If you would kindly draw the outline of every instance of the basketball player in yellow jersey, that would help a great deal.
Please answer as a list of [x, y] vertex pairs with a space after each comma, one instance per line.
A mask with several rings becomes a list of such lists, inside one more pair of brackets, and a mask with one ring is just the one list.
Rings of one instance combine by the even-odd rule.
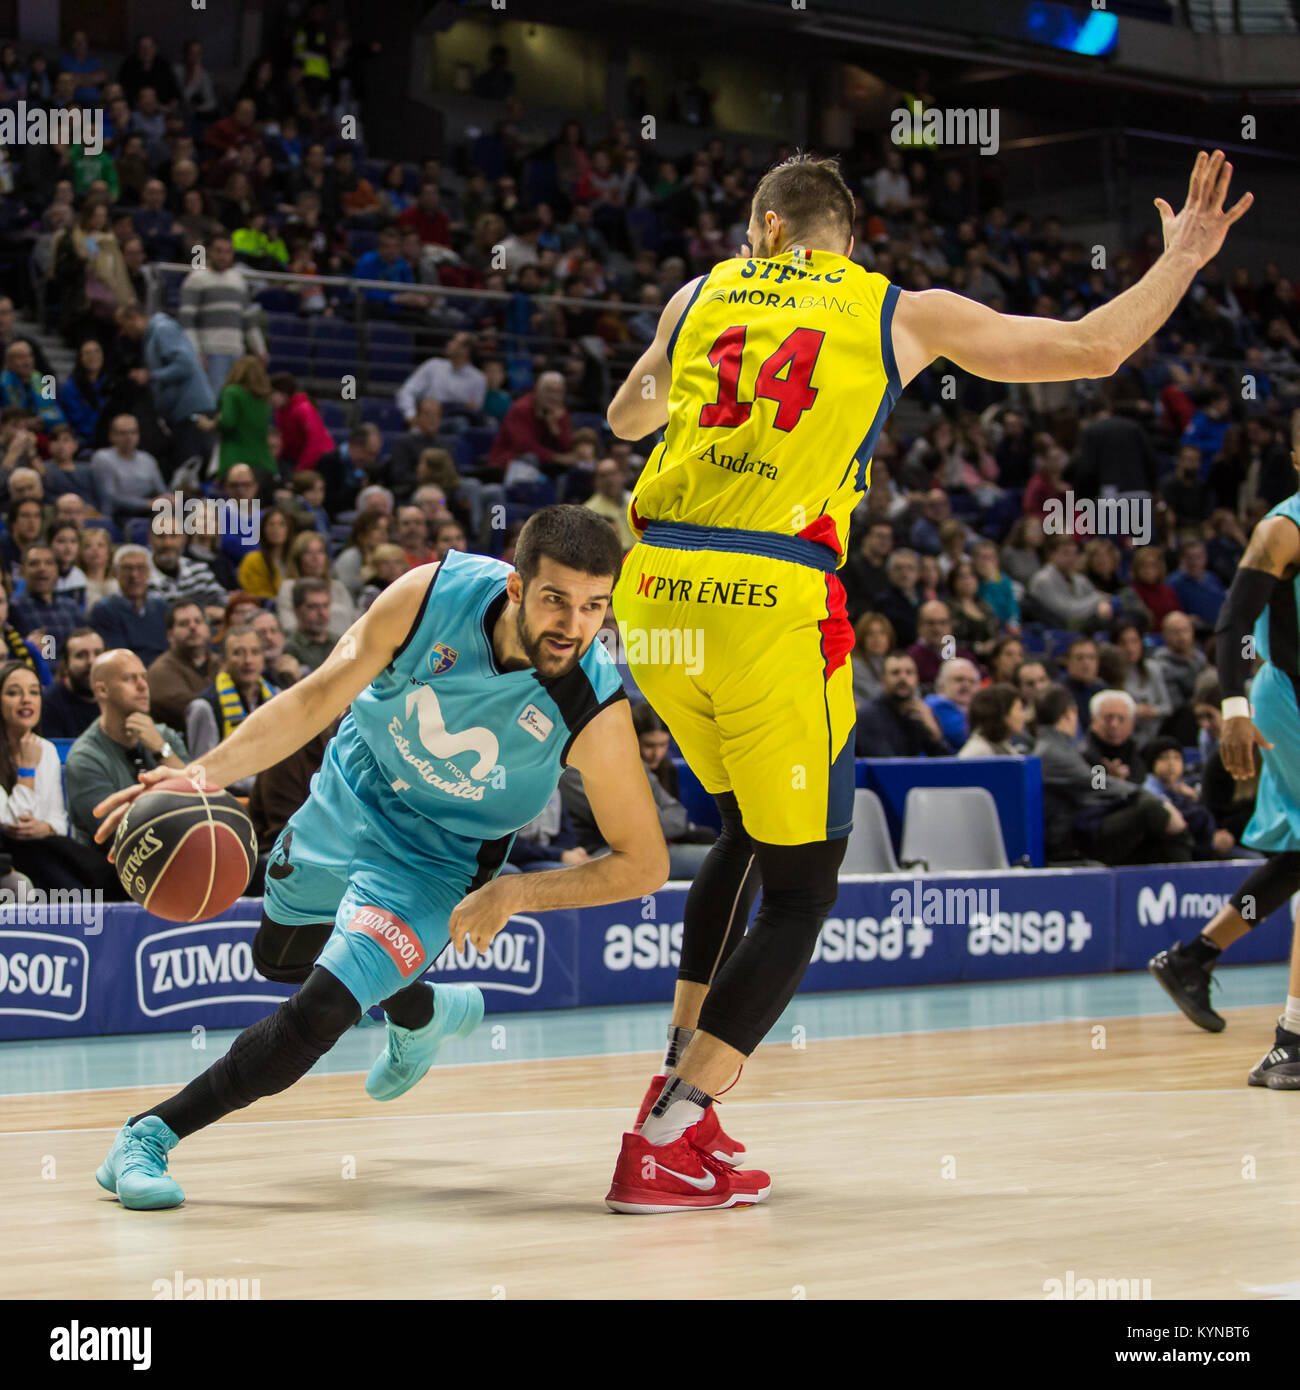
[[[1253, 198], [1223, 211], [1232, 171], [1220, 151], [1196, 160], [1181, 213], [1157, 198], [1166, 250], [1139, 283], [1076, 322], [1009, 316], [948, 291], [905, 292], [851, 262], [854, 203], [834, 161], [798, 156], [767, 172], [755, 191], [748, 233], [752, 247], [682, 287], [666, 305], [654, 339], [607, 411], [613, 432], [632, 441], [667, 426], [634, 491], [628, 517], [640, 541], [627, 555], [612, 599], [634, 678], [721, 809], [723, 830], [688, 895], [668, 1054], [623, 1145], [607, 1203], [617, 1211], [658, 1212], [745, 1204], [767, 1196], [767, 1174], [738, 1168], [745, 1150], [719, 1127], [711, 1103], [787, 1006], [808, 965], [822, 921], [834, 903], [854, 792], [851, 636], [836, 570], [845, 559], [850, 515], [868, 485], [871, 453], [885, 418], [910, 380], [940, 357], [991, 381], [1028, 383], [1107, 377], [1163, 324]], [[764, 901], [747, 935], [744, 928], [759, 880]]]

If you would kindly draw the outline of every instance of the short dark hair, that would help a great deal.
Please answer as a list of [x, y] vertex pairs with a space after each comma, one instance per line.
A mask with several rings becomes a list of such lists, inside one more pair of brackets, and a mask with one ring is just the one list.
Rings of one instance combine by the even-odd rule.
[[585, 507], [572, 504], [556, 504], [542, 509], [527, 520], [517, 541], [514, 563], [526, 590], [537, 574], [542, 556], [586, 575], [618, 577], [624, 555], [617, 534], [599, 514]]
[[297, 394], [299, 387], [297, 379], [293, 374], [286, 372], [281, 372], [273, 375], [270, 382], [272, 390], [290, 396]]
[[1053, 682], [1036, 700], [1036, 721], [1040, 728], [1053, 727], [1061, 720], [1070, 708], [1077, 708], [1077, 704], [1071, 692], [1062, 685]]
[[846, 245], [852, 234], [855, 217], [855, 202], [834, 158], [820, 159], [810, 154], [799, 153], [771, 169], [761, 179], [754, 193], [752, 211], [760, 219], [768, 209], [777, 212], [787, 224], [790, 236], [795, 239], [821, 231], [839, 237]]
[[292, 602], [294, 609], [300, 606], [311, 593], [324, 593], [328, 596], [331, 592], [331, 585], [323, 579], [311, 577], [305, 577], [295, 580], [292, 591]]
[[980, 734], [991, 743], [999, 743], [1005, 740], [1009, 732], [1007, 721], [1011, 711], [1022, 698], [1017, 690], [1009, 684], [995, 683], [977, 690], [971, 699], [968, 715], [971, 732]]
[[204, 613], [203, 605], [196, 599], [190, 598], [183, 598], [175, 601], [169, 606], [166, 616], [166, 631], [170, 634], [176, 624], [179, 614], [183, 611], [190, 608], [198, 608], [200, 613]]
[[668, 733], [666, 724], [648, 704], [641, 702], [633, 706], [632, 717], [635, 732], [638, 738], [651, 734]]

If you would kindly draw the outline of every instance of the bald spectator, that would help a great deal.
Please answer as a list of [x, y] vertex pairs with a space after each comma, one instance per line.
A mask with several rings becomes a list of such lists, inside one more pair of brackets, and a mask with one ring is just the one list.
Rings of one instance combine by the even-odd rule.
[[457, 406], [475, 414], [482, 410], [487, 389], [486, 377], [472, 362], [474, 339], [472, 334], [463, 331], [454, 334], [447, 344], [445, 357], [432, 357], [420, 364], [398, 390], [396, 400], [408, 422], [414, 420], [419, 402], [426, 398], [435, 399], [442, 406]]
[[152, 565], [149, 552], [141, 545], [124, 545], [117, 550], [113, 562], [113, 574], [119, 586], [119, 593], [99, 599], [89, 613], [89, 623], [102, 637], [108, 649], [126, 648], [135, 653], [146, 663], [150, 663], [167, 650], [167, 602], [148, 593]]
[[109, 432], [110, 447], [98, 450], [92, 455], [90, 469], [95, 481], [99, 497], [107, 504], [110, 514], [119, 522], [133, 516], [151, 515], [151, 499], [167, 490], [157, 460], [139, 446], [140, 432], [136, 416], [122, 413], [111, 420]]
[[980, 675], [977, 666], [969, 659], [955, 657], [941, 664], [936, 677], [934, 693], [925, 698], [925, 703], [934, 713], [946, 741], [953, 750], [962, 749], [969, 736], [969, 716], [971, 701], [979, 687]]
[[593, 472], [594, 494], [582, 505], [611, 522], [614, 526], [624, 551], [630, 550], [636, 541], [627, 518], [631, 492], [626, 488], [624, 473], [620, 464], [612, 458], [607, 457], [598, 461]]
[[[69, 814], [73, 838], [90, 845], [99, 822], [92, 809], [111, 794], [135, 784], [139, 773], [162, 765], [182, 771], [190, 760], [184, 740], [176, 730], [155, 722], [150, 713], [150, 696], [144, 663], [134, 651], [119, 649], [104, 652], [91, 667], [90, 683], [100, 711], [98, 718], [79, 736], [69, 752], [65, 768]], [[99, 847], [106, 855], [112, 842]]]
[[[228, 631], [222, 644], [222, 660], [213, 680], [187, 707], [185, 729], [187, 742], [193, 759], [200, 759], [232, 734], [248, 716], [278, 693], [264, 678], [264, 653], [261, 638], [251, 627]], [[252, 789], [254, 776], [232, 781], [227, 788], [233, 795], [247, 795]]]
[[151, 663], [147, 671], [152, 707], [158, 718], [177, 727], [184, 726], [187, 707], [213, 680], [216, 663], [210, 649], [211, 629], [201, 604], [183, 598], [169, 605], [166, 620], [168, 649]]
[[534, 390], [520, 397], [509, 408], [489, 452], [488, 466], [498, 474], [497, 482], [512, 461], [523, 460], [531, 462], [551, 476], [559, 476], [576, 461], [572, 446], [572, 427], [565, 404], [565, 378], [560, 372], [548, 371], [539, 376]]
[[81, 627], [72, 631], [60, 652], [52, 684], [43, 691], [41, 724], [45, 737], [76, 739], [98, 717], [99, 709], [90, 684], [91, 667], [105, 649], [102, 638], [91, 628]]

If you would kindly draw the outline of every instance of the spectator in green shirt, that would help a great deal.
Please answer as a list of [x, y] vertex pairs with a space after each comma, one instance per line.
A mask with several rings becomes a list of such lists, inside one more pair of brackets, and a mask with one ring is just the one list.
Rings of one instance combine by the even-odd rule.
[[270, 380], [260, 358], [250, 354], [238, 358], [233, 364], [220, 393], [217, 426], [220, 438], [217, 477], [222, 480], [236, 463], [246, 463], [257, 472], [277, 477], [279, 471], [268, 444], [272, 413]]
[[[181, 734], [165, 725], [157, 725], [150, 716], [150, 697], [145, 665], [135, 653], [122, 648], [103, 653], [91, 668], [91, 686], [101, 714], [77, 739], [68, 753], [65, 769], [69, 818], [74, 839], [89, 844], [99, 823], [92, 809], [111, 794], [136, 783], [138, 773], [163, 765], [182, 771], [191, 759]], [[106, 855], [111, 844], [99, 846]]]

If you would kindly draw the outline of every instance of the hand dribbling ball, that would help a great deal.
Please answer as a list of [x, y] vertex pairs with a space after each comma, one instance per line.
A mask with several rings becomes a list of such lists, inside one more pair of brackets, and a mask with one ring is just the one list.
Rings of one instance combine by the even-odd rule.
[[156, 784], [130, 802], [117, 828], [113, 844], [114, 865], [122, 886], [132, 900], [157, 916], [180, 922], [197, 922], [214, 916], [230, 907], [248, 886], [259, 854], [252, 821], [236, 799], [222, 788], [202, 787], [179, 775]]

